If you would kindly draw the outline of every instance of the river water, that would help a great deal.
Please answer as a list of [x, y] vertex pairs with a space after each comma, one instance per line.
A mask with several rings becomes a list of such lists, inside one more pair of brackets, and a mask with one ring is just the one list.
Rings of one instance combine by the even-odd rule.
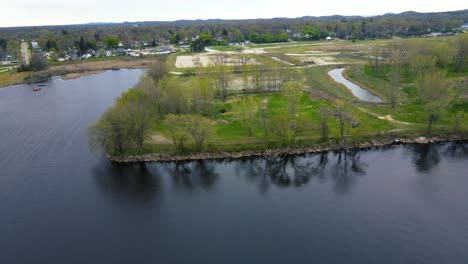
[[86, 141], [86, 127], [111, 105], [119, 94], [138, 81], [141, 70], [121, 70], [102, 73], [67, 81], [56, 79], [39, 92], [33, 92], [29, 86], [21, 85], [0, 89], [0, 263], [468, 263], [468, 145], [458, 143], [396, 146], [346, 154], [333, 152], [292, 157], [180, 163], [154, 163], [116, 166], [89, 151]]
[[359, 99], [365, 101], [378, 102], [382, 102], [381, 98], [371, 93], [367, 90], [352, 82], [347, 79], [343, 76], [343, 72], [346, 68], [335, 68], [337, 69], [333, 69], [328, 72], [329, 75], [332, 79], [348, 88], [354, 96], [355, 96]]

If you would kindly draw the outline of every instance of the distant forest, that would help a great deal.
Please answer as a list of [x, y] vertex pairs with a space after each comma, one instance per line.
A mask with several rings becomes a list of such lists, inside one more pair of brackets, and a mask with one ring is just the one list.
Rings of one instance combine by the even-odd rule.
[[184, 20], [169, 22], [135, 22], [113, 23], [94, 23], [78, 25], [48, 26], [21, 27], [11, 28], [0, 28], [0, 40], [3, 40], [4, 52], [9, 41], [30, 40], [35, 40], [43, 50], [62, 50], [85, 43], [89, 47], [104, 47], [109, 37], [116, 38], [125, 46], [131, 46], [141, 42], [147, 45], [161, 45], [171, 43], [191, 42], [198, 36], [210, 44], [224, 45], [229, 42], [239, 42], [248, 40], [253, 43], [263, 43], [278, 42], [290, 40], [317, 40], [332, 37], [354, 40], [388, 38], [395, 36], [400, 37], [420, 36], [433, 32], [440, 32], [444, 33], [456, 31], [459, 27], [468, 22], [468, 8], [467, 10], [435, 13], [428, 13], [406, 12], [398, 14], [388, 14], [370, 17], [352, 16], [336, 16], [264, 19], [230, 20], [213, 19], [209, 20]]

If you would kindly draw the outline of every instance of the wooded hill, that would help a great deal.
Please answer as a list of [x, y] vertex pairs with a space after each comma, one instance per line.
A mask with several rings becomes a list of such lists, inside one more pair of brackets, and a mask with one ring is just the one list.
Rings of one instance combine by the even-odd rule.
[[287, 34], [289, 39], [302, 40], [311, 40], [322, 39], [328, 36], [342, 38], [366, 39], [415, 36], [419, 36], [434, 32], [452, 32], [468, 21], [468, 10], [432, 13], [405, 12], [398, 14], [388, 14], [368, 17], [356, 16], [335, 16], [287, 18], [233, 20], [212, 19], [206, 20], [183, 20], [168, 22], [157, 21], [113, 23], [95, 23], [76, 25], [44, 26], [0, 28], [0, 39], [10, 40], [15, 39], [36, 39], [42, 47], [49, 40], [59, 41], [65, 36], [69, 36], [70, 42], [77, 41], [83, 36], [88, 42], [101, 42], [109, 35], [117, 36], [124, 45], [129, 45], [137, 41], [148, 43], [162, 43], [182, 41], [204, 34], [209, 34], [214, 39], [235, 42], [246, 40], [259, 43], [268, 42], [285, 41], [283, 34]]

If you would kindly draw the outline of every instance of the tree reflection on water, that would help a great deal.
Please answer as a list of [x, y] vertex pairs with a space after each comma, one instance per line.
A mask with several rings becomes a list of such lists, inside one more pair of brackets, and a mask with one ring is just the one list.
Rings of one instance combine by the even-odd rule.
[[[97, 184], [103, 189], [118, 197], [125, 196], [137, 201], [147, 201], [154, 200], [156, 195], [160, 193], [164, 174], [168, 176], [169, 181], [175, 190], [192, 191], [199, 189], [209, 190], [213, 189], [220, 178], [220, 174], [232, 171], [236, 175], [258, 186], [258, 190], [262, 193], [266, 193], [274, 186], [280, 188], [299, 188], [315, 180], [321, 183], [328, 182], [332, 183], [333, 191], [337, 194], [346, 194], [355, 186], [360, 176], [366, 175], [367, 164], [361, 160], [361, 155], [367, 151], [350, 150], [344, 151], [327, 152], [296, 156], [270, 157], [234, 160], [177, 162], [165, 163], [144, 163], [128, 165], [108, 164], [97, 167], [94, 171]], [[442, 144], [416, 144], [384, 147], [371, 151], [387, 151], [398, 148], [402, 148], [404, 155], [408, 155], [418, 172], [426, 173], [437, 166], [443, 157], [458, 158], [468, 158], [468, 147], [466, 143], [460, 142]]]
[[423, 172], [421, 173], [427, 172], [436, 167], [440, 161], [439, 145], [429, 144], [412, 144], [406, 146], [406, 150], [409, 152], [412, 157], [412, 160], [418, 172]]
[[442, 152], [443, 155], [446, 156], [453, 158], [467, 158], [468, 156], [468, 145], [464, 142], [458, 141], [460, 142], [456, 142], [446, 143], [448, 144], [447, 146]]
[[209, 189], [213, 187], [219, 177], [219, 175], [216, 169], [216, 162], [210, 161], [198, 160], [200, 161], [188, 162], [182, 161], [171, 163], [167, 166], [167, 170], [170, 176], [175, 187], [179, 187], [187, 190], [191, 190], [199, 186], [203, 187], [205, 189]]
[[339, 151], [337, 152], [314, 154], [302, 156], [269, 157], [261, 159], [246, 159], [236, 163], [236, 172], [250, 181], [257, 181], [259, 185], [259, 189], [262, 193], [268, 191], [271, 185], [282, 187], [299, 187], [308, 183], [315, 177], [322, 182], [330, 179], [334, 185], [334, 189], [336, 193], [345, 193], [349, 191], [355, 182], [355, 176], [364, 175], [366, 166], [360, 159], [360, 152], [354, 151]]
[[458, 141], [460, 142], [452, 142], [437, 144], [413, 144], [405, 145], [404, 148], [407, 154], [410, 155], [413, 163], [418, 172], [422, 173], [426, 173], [433, 169], [437, 167], [443, 157], [458, 158], [468, 158], [468, 147], [466, 142]]
[[140, 202], [150, 202], [154, 200], [156, 194], [161, 190], [160, 178], [156, 175], [160, 174], [157, 168], [148, 168], [147, 164], [143, 163], [133, 164], [113, 164], [106, 162], [93, 170], [94, 177], [97, 185], [116, 198], [120, 198], [125, 197], [129, 200]]

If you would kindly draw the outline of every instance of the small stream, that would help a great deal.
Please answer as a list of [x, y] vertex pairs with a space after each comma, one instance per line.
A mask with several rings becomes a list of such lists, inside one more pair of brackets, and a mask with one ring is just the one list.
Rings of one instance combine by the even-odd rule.
[[379, 97], [371, 93], [367, 90], [352, 82], [348, 80], [343, 76], [343, 72], [346, 68], [337, 68], [329, 71], [328, 73], [331, 78], [337, 82], [344, 85], [345, 86], [352, 92], [352, 94], [361, 100], [365, 101], [378, 102], [382, 102], [383, 100]]

